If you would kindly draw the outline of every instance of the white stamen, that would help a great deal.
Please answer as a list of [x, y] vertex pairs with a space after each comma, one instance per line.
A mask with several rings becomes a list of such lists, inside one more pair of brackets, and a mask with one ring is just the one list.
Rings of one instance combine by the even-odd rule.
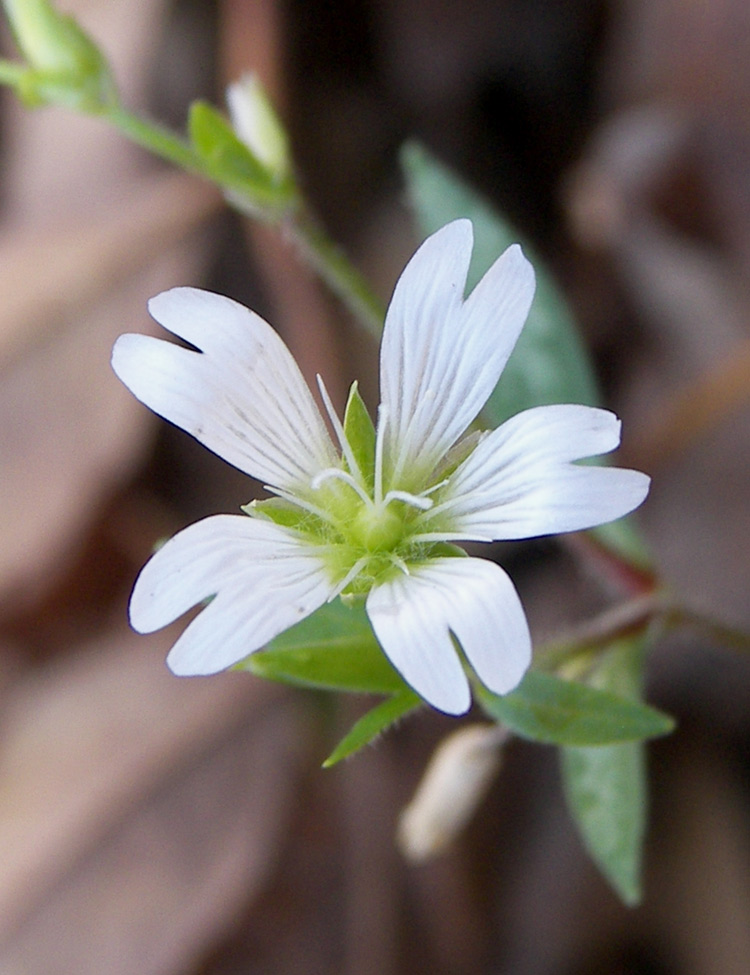
[[311, 482], [311, 487], [316, 491], [325, 481], [333, 479], [341, 480], [354, 490], [366, 505], [372, 507], [373, 501], [351, 474], [339, 468], [327, 468], [316, 475]]
[[354, 455], [351, 445], [345, 433], [343, 426], [336, 413], [331, 400], [321, 376], [316, 373], [316, 378], [324, 405], [339, 442], [343, 454], [352, 473], [356, 475], [360, 482], [364, 483], [363, 475]]
[[338, 585], [328, 598], [327, 602], [332, 602], [349, 584], [359, 573], [364, 568], [369, 558], [365, 556], [357, 560], [353, 566]]
[[404, 560], [400, 557], [394, 553], [390, 553], [389, 557], [391, 562], [406, 576], [410, 576], [410, 572], [408, 567]]
[[[465, 532], [425, 532], [412, 535], [409, 538], [410, 541], [416, 543], [448, 542], [460, 540], [467, 540]], [[474, 538], [468, 540], [485, 541], [488, 539], [478, 539]]]
[[404, 491], [397, 490], [393, 490], [388, 492], [383, 500], [383, 506], [387, 506], [392, 500], [399, 500], [411, 506], [424, 511], [428, 510], [434, 505], [431, 499]]
[[450, 479], [446, 477], [445, 479], [437, 483], [428, 489], [420, 493], [420, 497], [426, 497], [431, 494], [448, 484]]

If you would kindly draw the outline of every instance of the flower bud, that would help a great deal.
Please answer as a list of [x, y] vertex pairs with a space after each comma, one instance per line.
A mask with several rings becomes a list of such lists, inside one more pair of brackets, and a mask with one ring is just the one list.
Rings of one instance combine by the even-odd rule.
[[400, 816], [397, 839], [403, 854], [411, 861], [422, 861], [432, 858], [445, 850], [466, 825], [486, 793], [499, 768], [501, 750], [508, 733], [497, 725], [474, 725], [460, 729], [447, 737], [436, 750], [412, 800]]
[[227, 103], [235, 133], [276, 182], [281, 182], [289, 176], [291, 170], [288, 141], [285, 131], [273, 107], [255, 74], [249, 73], [228, 87], [226, 95]]
[[105, 59], [94, 42], [78, 25], [72, 17], [61, 14], [48, 0], [2, 0], [8, 18], [18, 46], [28, 62], [28, 70], [18, 83], [19, 94], [32, 104], [51, 102], [61, 103], [87, 111], [93, 111], [115, 100], [115, 88]]

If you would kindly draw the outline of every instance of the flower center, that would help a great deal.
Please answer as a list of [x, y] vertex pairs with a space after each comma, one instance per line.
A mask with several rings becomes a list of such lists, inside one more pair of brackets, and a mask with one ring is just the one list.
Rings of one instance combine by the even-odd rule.
[[394, 549], [402, 539], [404, 531], [404, 522], [392, 509], [389, 505], [380, 505], [376, 506], [364, 504], [360, 508], [352, 521], [347, 527], [347, 532], [354, 542], [370, 552], [382, 552]]

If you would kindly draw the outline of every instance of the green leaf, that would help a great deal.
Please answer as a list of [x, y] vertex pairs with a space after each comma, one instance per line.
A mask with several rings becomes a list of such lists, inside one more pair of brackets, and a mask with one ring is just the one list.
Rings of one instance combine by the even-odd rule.
[[515, 691], [504, 696], [494, 695], [481, 686], [477, 689], [478, 701], [491, 716], [508, 727], [519, 736], [540, 742], [559, 745], [605, 745], [666, 735], [674, 728], [674, 722], [670, 717], [650, 707], [621, 697], [609, 691], [596, 689], [577, 682], [565, 681], [548, 674], [530, 671]]
[[566, 748], [561, 751], [563, 779], [567, 803], [588, 853], [627, 906], [635, 906], [640, 902], [642, 849], [646, 823], [647, 787], [645, 768], [645, 747], [642, 741], [596, 748]]
[[322, 765], [327, 768], [358, 751], [409, 712], [420, 706], [423, 702], [413, 691], [406, 689], [382, 702], [363, 716], [353, 727]]
[[367, 483], [368, 487], [372, 492], [374, 481], [376, 432], [371, 418], [358, 389], [358, 384], [356, 380], [351, 386], [344, 416], [344, 432], [353, 452], [357, 464]]
[[361, 601], [350, 606], [337, 599], [275, 638], [266, 649], [251, 655], [237, 666], [264, 678], [306, 687], [352, 692], [390, 694], [403, 691], [407, 686], [388, 661], [376, 640]]
[[[591, 363], [561, 292], [527, 243], [522, 242], [525, 252], [534, 265], [537, 276], [536, 295], [526, 324], [497, 387], [483, 410], [484, 421], [494, 426], [520, 411], [533, 406], [557, 403], [577, 403], [596, 405], [599, 400], [598, 389]], [[475, 243], [468, 284], [470, 289], [505, 249], [512, 243], [519, 241], [520, 235], [485, 199], [417, 144], [409, 143], [403, 149], [402, 162], [407, 182], [409, 199], [423, 234], [431, 234], [451, 220], [468, 216], [474, 224]]]
[[[601, 747], [569, 747], [561, 750], [563, 781], [567, 804], [589, 854], [627, 906], [638, 905], [641, 895], [641, 876], [642, 854], [647, 814], [647, 788], [645, 746], [641, 741]], [[618, 642], [605, 656], [595, 675], [596, 685], [636, 699], [640, 698], [644, 640], [640, 639]]]

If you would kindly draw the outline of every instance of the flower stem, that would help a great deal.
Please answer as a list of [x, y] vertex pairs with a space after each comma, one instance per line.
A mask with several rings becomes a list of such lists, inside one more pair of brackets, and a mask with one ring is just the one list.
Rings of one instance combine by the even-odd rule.
[[209, 177], [201, 160], [193, 151], [187, 142], [163, 126], [136, 116], [119, 105], [115, 105], [107, 109], [104, 117], [132, 141], [157, 156], [176, 165], [180, 168], [208, 179]]
[[306, 262], [318, 273], [332, 291], [374, 337], [378, 338], [382, 331], [385, 314], [385, 308], [365, 279], [315, 220], [302, 203], [289, 217], [288, 229]]
[[[271, 221], [284, 228], [296, 244], [301, 255], [356, 318], [373, 336], [379, 337], [383, 325], [385, 309], [365, 279], [315, 220], [304, 203], [300, 203], [283, 213], [268, 213]], [[183, 169], [215, 182], [201, 160], [187, 142], [160, 125], [139, 117], [118, 106], [107, 109], [105, 117], [125, 135], [140, 146]], [[246, 214], [236, 189], [227, 202]], [[248, 200], [251, 209], [257, 209], [257, 200]]]
[[558, 670], [562, 666], [593, 651], [603, 651], [614, 641], [643, 631], [653, 623], [659, 623], [667, 629], [688, 628], [704, 633], [713, 641], [737, 652], [750, 653], [750, 633], [727, 625], [709, 616], [680, 603], [663, 591], [656, 591], [619, 604], [577, 627], [561, 639], [553, 641], [539, 649], [538, 669], [546, 671]]

